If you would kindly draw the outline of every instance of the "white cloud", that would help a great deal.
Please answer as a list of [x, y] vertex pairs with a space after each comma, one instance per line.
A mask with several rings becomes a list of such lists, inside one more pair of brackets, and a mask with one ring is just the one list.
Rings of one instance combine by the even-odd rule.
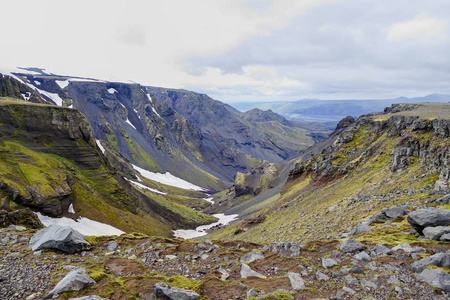
[[426, 39], [440, 35], [443, 31], [447, 25], [447, 21], [437, 18], [427, 17], [420, 15], [422, 16], [417, 16], [413, 19], [409, 21], [394, 24], [388, 29], [387, 38], [389, 40], [401, 40], [413, 38], [424, 38]]

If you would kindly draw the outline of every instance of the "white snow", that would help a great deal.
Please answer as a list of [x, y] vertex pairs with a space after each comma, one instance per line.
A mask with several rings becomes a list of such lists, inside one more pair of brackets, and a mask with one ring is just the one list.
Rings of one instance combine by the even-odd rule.
[[46, 96], [59, 106], [62, 106], [63, 102], [63, 101], [58, 94], [45, 91], [38, 88], [29, 83], [26, 83], [16, 77], [14, 77], [31, 88], [36, 90], [41, 94]]
[[103, 154], [105, 153], [105, 149], [101, 144], [100, 140], [96, 140], [96, 143], [97, 145], [100, 149]]
[[58, 80], [54, 81], [59, 85], [61, 89], [63, 89], [69, 85], [69, 81], [67, 80], [62, 81]]
[[37, 81], [35, 81], [33, 82], [37, 85], [41, 85], [41, 82]]
[[74, 214], [75, 214], [74, 207], [73, 208], [73, 203], [71, 203], [68, 209], [68, 212]]
[[133, 181], [125, 178], [125, 179], [138, 187], [142, 189], [145, 189], [155, 193], [163, 195], [167, 195], [167, 193], [151, 188], [144, 185], [138, 182]]
[[212, 201], [213, 199], [213, 197], [207, 197], [202, 199], [212, 204], [214, 204], [214, 201]]
[[152, 107], [153, 112], [160, 118], [162, 118], [155, 109], [156, 108]]
[[175, 176], [167, 172], [165, 174], [161, 173], [154, 173], [147, 170], [141, 168], [135, 165], [132, 165], [134, 169], [138, 171], [141, 175], [151, 180], [164, 184], [185, 189], [187, 189], [197, 191], [205, 191], [205, 189], [201, 187], [195, 185], [189, 182]]
[[184, 229], [174, 230], [174, 236], [178, 238], [189, 239], [190, 239], [206, 235], [207, 233], [206, 231], [211, 228], [218, 225], [226, 225], [237, 218], [238, 216], [237, 214], [229, 215], [228, 216], [223, 214], [214, 214], [213, 216], [219, 219], [219, 221], [213, 223], [208, 225], [203, 225], [198, 227], [194, 230], [186, 230]]
[[28, 101], [30, 99], [31, 95], [31, 93], [29, 92], [24, 93], [26, 94], [21, 94], [24, 99], [24, 100]]
[[127, 117], [126, 123], [127, 123], [131, 126], [136, 130], [136, 127], [130, 122], [128, 118]]
[[151, 103], [153, 103], [152, 99], [149, 93], [145, 94], [147, 95], [147, 97]]
[[41, 222], [46, 226], [55, 225], [64, 226], [68, 226], [76, 230], [84, 235], [91, 236], [116, 235], [120, 235], [126, 233], [110, 225], [92, 220], [84, 217], [79, 217], [76, 221], [72, 219], [66, 217], [58, 218], [53, 218], [46, 216], [42, 215], [41, 213], [37, 212], [38, 217]]
[[111, 94], [118, 93], [118, 91], [113, 88], [109, 88], [107, 91]]
[[73, 77], [68, 79], [69, 81], [78, 82], [99, 82], [106, 83], [106, 81], [98, 80], [94, 79], [80, 78], [73, 78]]

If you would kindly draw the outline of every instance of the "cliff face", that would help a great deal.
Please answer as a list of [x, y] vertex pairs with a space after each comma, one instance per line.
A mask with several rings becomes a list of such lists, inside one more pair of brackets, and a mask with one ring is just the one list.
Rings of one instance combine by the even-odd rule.
[[[142, 193], [131, 186], [112, 166], [110, 162], [97, 147], [91, 128], [79, 111], [60, 107], [31, 103], [21, 100], [0, 97], [0, 210], [13, 211], [26, 207], [53, 217], [75, 217], [82, 216], [110, 224], [125, 231], [138, 231], [162, 235], [171, 235], [171, 229], [198, 225], [212, 220], [212, 218], [185, 207], [171, 208], [168, 200], [159, 195]], [[68, 213], [68, 208], [72, 204], [75, 210], [75, 214]]]
[[[215, 237], [246, 240], [255, 242], [270, 241], [293, 240], [305, 242], [317, 238], [339, 238], [342, 234], [351, 232], [357, 223], [365, 221], [387, 207], [402, 205], [411, 210], [422, 207], [449, 192], [450, 114], [450, 104], [415, 104], [413, 105], [394, 105], [384, 112], [362, 116], [355, 122], [349, 119], [341, 121], [336, 130], [328, 139], [305, 151], [293, 166], [289, 174], [289, 178], [278, 196], [268, 199], [264, 194], [274, 197], [270, 190], [256, 197], [260, 209], [248, 218], [264, 220], [256, 225], [246, 220], [225, 231], [216, 233]], [[240, 233], [233, 237], [233, 229]]]

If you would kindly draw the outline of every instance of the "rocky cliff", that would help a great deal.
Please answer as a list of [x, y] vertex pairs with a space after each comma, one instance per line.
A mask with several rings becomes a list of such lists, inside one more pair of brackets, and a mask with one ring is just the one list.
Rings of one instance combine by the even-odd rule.
[[[449, 191], [449, 128], [450, 104], [416, 104], [412, 105], [394, 105], [384, 112], [362, 116], [355, 122], [350, 118], [343, 120], [332, 135], [326, 140], [309, 149], [292, 165], [289, 177], [279, 194], [270, 193], [270, 189], [265, 193], [254, 198], [260, 201], [254, 204], [260, 208], [251, 215], [246, 216], [247, 220], [258, 218], [265, 221], [254, 224], [245, 220], [213, 236], [229, 239], [242, 239], [250, 241], [276, 241], [285, 240], [306, 241], [318, 238], [327, 239], [336, 238], [352, 231], [358, 222], [364, 222], [384, 208], [399, 205], [404, 205], [411, 209], [422, 207]], [[241, 213], [234, 209], [230, 209], [234, 213]], [[233, 232], [242, 232], [236, 235]]]

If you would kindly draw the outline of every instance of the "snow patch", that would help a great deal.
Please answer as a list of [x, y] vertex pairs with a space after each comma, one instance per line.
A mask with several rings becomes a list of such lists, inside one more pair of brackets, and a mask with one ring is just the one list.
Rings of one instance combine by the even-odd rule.
[[219, 221], [212, 223], [208, 225], [203, 225], [198, 227], [194, 230], [186, 230], [184, 229], [174, 230], [174, 236], [178, 238], [188, 239], [192, 239], [198, 237], [203, 236], [207, 234], [207, 230], [210, 229], [215, 226], [220, 225], [224, 226], [228, 224], [237, 218], [239, 216], [236, 214], [231, 215], [217, 214], [212, 215], [220, 220]]
[[72, 219], [66, 217], [58, 218], [53, 218], [46, 216], [42, 215], [41, 213], [37, 212], [38, 217], [41, 222], [46, 226], [55, 225], [64, 226], [68, 226], [84, 235], [89, 236], [120, 235], [126, 233], [110, 225], [92, 220], [84, 217], [79, 217], [76, 221]]
[[141, 175], [151, 180], [164, 184], [185, 189], [187, 189], [197, 191], [205, 191], [205, 189], [201, 187], [195, 185], [189, 182], [177, 177], [173, 175], [168, 172], [164, 173], [154, 173], [147, 170], [141, 168], [135, 165], [132, 165], [134, 169], [138, 171]]
[[61, 89], [63, 89], [69, 85], [69, 81], [67, 80], [62, 81], [58, 80], [54, 81], [59, 85]]
[[125, 178], [125, 179], [138, 187], [142, 189], [145, 189], [155, 193], [163, 195], [167, 195], [167, 193], [151, 188], [144, 185], [138, 182], [133, 181]]
[[151, 103], [153, 103], [152, 99], [149, 93], [146, 94], [146, 95], [148, 99]]
[[212, 201], [213, 199], [213, 197], [207, 197], [202, 199], [212, 204], [214, 204], [214, 201]]
[[152, 107], [152, 111], [160, 118], [162, 119], [162, 118], [159, 114], [155, 109], [156, 108]]
[[136, 127], [130, 122], [128, 118], [127, 117], [126, 123], [127, 123], [131, 126], [136, 130]]
[[118, 91], [117, 90], [113, 88], [110, 88], [106, 90], [111, 94], [118, 93]]
[[70, 213], [75, 214], [74, 207], [73, 208], [73, 204], [72, 202], [69, 206], [68, 211]]
[[97, 145], [100, 149], [103, 154], [105, 153], [105, 149], [101, 144], [100, 140], [96, 140], [96, 143]]
[[82, 78], [78, 78], [72, 77], [73, 78], [69, 78], [68, 81], [75, 82], [97, 82], [106, 83], [106, 81], [99, 80], [93, 79]]
[[24, 99], [24, 100], [28, 101], [30, 99], [31, 95], [31, 93], [29, 92], [24, 93], [26, 94], [21, 94]]
[[34, 81], [35, 84], [39, 86], [40, 84], [41, 86], [41, 82], [37, 81]]

